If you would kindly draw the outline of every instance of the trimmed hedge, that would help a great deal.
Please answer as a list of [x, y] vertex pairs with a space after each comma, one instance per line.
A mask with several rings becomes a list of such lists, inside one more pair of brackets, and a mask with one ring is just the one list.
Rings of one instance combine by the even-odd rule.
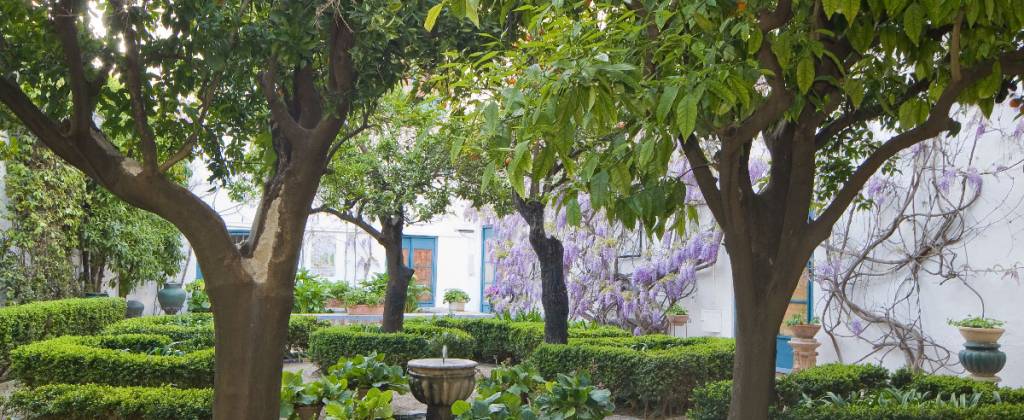
[[317, 330], [310, 335], [308, 355], [313, 363], [317, 364], [321, 369], [325, 369], [338, 362], [339, 358], [370, 354], [374, 352], [385, 354], [387, 363], [405, 365], [410, 359], [437, 357], [441, 356], [432, 348], [430, 340], [433, 336], [446, 332], [450, 334], [454, 342], [448, 343], [448, 357], [472, 357], [475, 344], [474, 338], [462, 330], [424, 325], [405, 325], [402, 332], [394, 333], [382, 333], [377, 326], [354, 325], [333, 327]]
[[[995, 419], [1024, 418], [1024, 389], [997, 388], [994, 384], [961, 377], [942, 375], [914, 374], [902, 369], [891, 374], [884, 368], [872, 365], [854, 365], [826, 364], [788, 375], [776, 382], [777, 404], [771, 408], [771, 418], [800, 420], [809, 419], [905, 419], [909, 420], [928, 419]], [[924, 405], [870, 407], [866, 404], [852, 404], [840, 407], [819, 405], [804, 408], [800, 403], [804, 395], [816, 400], [831, 392], [842, 397], [863, 390], [875, 391], [889, 387], [927, 392], [931, 398], [941, 395], [947, 397], [951, 394], [970, 395], [976, 392], [982, 393], [981, 405], [973, 408], [961, 408]], [[686, 414], [690, 420], [715, 420], [725, 418], [728, 412], [731, 395], [732, 380], [712, 382], [694, 390], [691, 410]], [[1002, 403], [997, 404], [992, 391], [998, 391]]]
[[65, 335], [87, 335], [96, 334], [108, 325], [123, 319], [127, 309], [125, 300], [120, 298], [80, 298], [38, 302], [0, 308], [0, 370], [5, 369], [9, 362], [9, 354], [15, 348], [21, 345]]
[[612, 392], [616, 399], [630, 404], [636, 409], [658, 408], [665, 415], [687, 406], [693, 389], [706, 383], [730, 377], [736, 345], [732, 339], [707, 337], [678, 338], [661, 335], [624, 338], [620, 337], [572, 339], [568, 345], [541, 344], [528, 359], [544, 377], [551, 377], [557, 374], [584, 371], [590, 374], [594, 382], [601, 384]]
[[94, 384], [80, 385], [59, 385], [47, 385], [32, 389], [22, 389], [15, 392], [8, 398], [4, 407], [4, 416], [16, 414], [26, 419], [59, 419], [82, 420], [106, 419], [161, 420], [204, 420], [212, 418], [213, 389], [180, 389], [169, 387], [114, 387]]
[[11, 354], [11, 375], [29, 386], [59, 383], [93, 383], [120, 386], [151, 386], [172, 385], [185, 388], [199, 388], [212, 387], [214, 376], [214, 349], [209, 349], [192, 352], [181, 356], [165, 356], [144, 354], [105, 347], [110, 345], [119, 346], [129, 342], [136, 346], [147, 339], [154, 343], [157, 339], [136, 335], [116, 338], [93, 336], [87, 337], [67, 336], [25, 345], [14, 350]]
[[798, 407], [778, 417], [781, 419], [792, 420], [862, 420], [866, 419], [879, 420], [997, 420], [1024, 419], [1024, 404], [992, 404], [966, 408], [949, 406], [925, 405], [895, 406], [875, 406], [861, 405]]
[[[154, 316], [126, 319], [109, 326], [102, 333], [111, 335], [134, 334], [150, 334], [163, 335], [169, 337], [174, 341], [192, 341], [199, 346], [212, 347], [214, 343], [213, 314], [208, 313], [187, 313], [189, 314]], [[309, 336], [312, 331], [329, 326], [329, 322], [318, 320], [312, 316], [292, 315], [289, 320], [287, 348], [297, 351], [306, 351], [308, 347]]]
[[[544, 341], [544, 324], [540, 322], [521, 322], [507, 321], [490, 318], [458, 318], [445, 316], [426, 319], [413, 319], [406, 321], [406, 325], [414, 325], [418, 323], [427, 323], [440, 327], [460, 329], [470, 334], [476, 340], [476, 349], [473, 355], [474, 360], [490, 363], [511, 362], [520, 362], [528, 358], [535, 348]], [[617, 327], [605, 326], [596, 326], [585, 328], [569, 328], [569, 338], [614, 337], [630, 337], [630, 333]]]

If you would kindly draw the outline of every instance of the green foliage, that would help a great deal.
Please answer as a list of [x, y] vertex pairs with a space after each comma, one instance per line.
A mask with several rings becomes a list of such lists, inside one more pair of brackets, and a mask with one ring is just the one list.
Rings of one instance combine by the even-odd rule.
[[4, 414], [17, 414], [26, 419], [59, 419], [81, 420], [104, 419], [170, 420], [208, 420], [212, 418], [213, 389], [181, 389], [170, 387], [117, 387], [93, 384], [72, 385], [66, 384], [57, 384], [31, 388], [17, 389], [4, 403]]
[[585, 374], [573, 375], [558, 374], [556, 380], [545, 385], [546, 392], [538, 396], [533, 403], [537, 408], [542, 418], [559, 420], [566, 419], [577, 419], [581, 420], [602, 419], [612, 414], [615, 407], [611, 400], [611, 392], [606, 389], [599, 389], [592, 384], [589, 377]]
[[118, 386], [153, 386], [170, 385], [187, 388], [213, 387], [214, 349], [201, 350], [181, 355], [152, 355], [102, 347], [103, 339], [99, 337], [66, 336], [17, 347], [11, 354], [11, 375], [29, 386], [57, 383], [94, 383]]
[[[473, 355], [474, 360], [490, 363], [507, 361], [518, 362], [526, 359], [544, 339], [543, 322], [514, 322], [505, 320], [484, 318], [480, 319], [447, 317], [435, 317], [427, 320], [409, 320], [405, 324], [414, 325], [425, 322], [439, 327], [460, 329], [468, 333], [474, 338], [476, 345]], [[569, 333], [572, 338], [597, 337], [628, 337], [629, 333], [616, 327], [601, 326], [588, 328], [570, 328]]]
[[728, 417], [728, 411], [731, 398], [732, 380], [721, 380], [707, 383], [694, 389], [691, 395], [691, 407], [687, 413], [687, 418], [691, 420], [720, 420]]
[[304, 382], [302, 370], [296, 372], [284, 371], [282, 375], [280, 418], [295, 419], [299, 418], [296, 408], [300, 406], [311, 406], [319, 408], [328, 403], [352, 398], [352, 394], [348, 390], [347, 383], [331, 375], [326, 375], [312, 382]]
[[874, 365], [850, 365], [834, 363], [822, 365], [811, 369], [806, 369], [786, 376], [777, 381], [776, 387], [780, 400], [788, 404], [794, 404], [805, 396], [811, 398], [819, 398], [830, 392], [837, 394], [846, 394], [863, 389], [876, 389], [886, 386], [890, 374], [885, 368]]
[[[188, 314], [154, 316], [126, 319], [108, 326], [101, 332], [106, 335], [139, 334], [150, 334], [167, 336], [176, 342], [188, 342], [195, 346], [206, 347], [212, 347], [214, 343], [213, 320], [212, 314], [206, 313], [186, 313]], [[289, 318], [287, 347], [290, 351], [300, 353], [308, 349], [309, 336], [313, 331], [330, 325], [325, 321], [320, 321], [314, 317], [302, 315], [293, 315]]]
[[188, 293], [188, 312], [195, 313], [209, 312], [212, 311], [212, 304], [205, 290], [205, 281], [202, 279], [196, 279], [196, 280], [186, 285], [185, 289]]
[[293, 313], [321, 313], [326, 312], [326, 302], [328, 298], [328, 288], [326, 280], [320, 276], [314, 274], [305, 269], [300, 269], [296, 275], [294, 290]]
[[465, 303], [470, 301], [470, 297], [468, 293], [460, 289], [449, 289], [445, 291], [443, 298], [443, 303]]
[[627, 402], [635, 407], [658, 406], [673, 409], [685, 407], [689, 402], [691, 391], [696, 387], [712, 381], [730, 378], [735, 345], [730, 339], [704, 337], [683, 339], [656, 335], [631, 338], [595, 338], [571, 340], [568, 345], [541, 344], [531, 355], [528, 362], [536, 366], [542, 375], [553, 376], [558, 373], [587, 372], [597, 382], [608, 388], [619, 401]]
[[1004, 321], [977, 316], [979, 317], [975, 317], [969, 316], [960, 320], [948, 320], [947, 323], [952, 326], [958, 327], [981, 328], [991, 329], [996, 328], [1001, 328], [1005, 323]]
[[350, 288], [344, 297], [343, 301], [349, 305], [379, 305], [384, 303], [388, 280], [388, 275], [385, 273], [376, 273], [371, 278], [361, 281], [357, 287]]
[[341, 303], [345, 303], [345, 298], [347, 294], [352, 288], [350, 284], [345, 281], [337, 281], [335, 282], [331, 282], [327, 284], [327, 293], [329, 298], [336, 299]]
[[328, 403], [325, 410], [327, 420], [365, 420], [388, 419], [393, 417], [392, 401], [394, 394], [392, 391], [382, 391], [372, 387], [362, 398], [345, 401], [333, 401]]
[[64, 335], [89, 335], [98, 333], [110, 324], [124, 319], [127, 307], [125, 301], [119, 298], [92, 298], [88, 299], [70, 299], [31, 303], [0, 308], [0, 365], [6, 369], [10, 352], [17, 346]]
[[309, 340], [310, 345], [308, 354], [311, 360], [322, 369], [326, 369], [344, 358], [379, 352], [386, 355], [386, 363], [404, 365], [409, 360], [419, 358], [438, 357], [431, 350], [430, 341], [433, 336], [447, 332], [454, 338], [453, 343], [449, 345], [449, 356], [467, 358], [472, 356], [476, 342], [470, 334], [454, 329], [407, 323], [402, 332], [392, 333], [381, 333], [379, 326], [370, 325], [338, 326], [318, 330], [312, 333]]
[[[100, 277], [109, 271], [117, 275], [108, 282], [120, 290], [122, 297], [145, 281], [160, 281], [178, 272], [182, 258], [180, 234], [173, 226], [150, 213], [130, 206], [98, 187], [69, 165], [63, 163], [49, 151], [30, 143], [24, 145], [6, 161], [5, 190], [8, 200], [4, 218], [12, 225], [0, 232], [0, 244], [5, 251], [0, 257], [0, 276], [9, 301], [24, 302], [73, 296], [83, 291], [100, 291]], [[84, 264], [87, 275], [79, 276], [78, 264]]]
[[787, 326], [806, 325], [820, 325], [820, 321], [817, 317], [813, 317], [809, 321], [805, 315], [797, 313], [786, 319], [783, 323]]
[[366, 390], [372, 388], [394, 391], [400, 394], [405, 394], [409, 392], [409, 384], [401, 366], [395, 365], [390, 365], [385, 362], [386, 355], [372, 352], [365, 356], [359, 355], [349, 358], [341, 358], [338, 362], [327, 369], [328, 375], [345, 381], [350, 389], [361, 389]]
[[973, 407], [960, 407], [950, 404], [934, 404], [902, 406], [898, 405], [886, 405], [882, 406], [862, 404], [851, 404], [849, 405], [829, 405], [809, 407], [798, 407], [778, 418], [790, 420], [807, 420], [816, 419], [843, 420], [878, 419], [921, 420], [938, 420], [999, 419], [1024, 418], [1024, 404], [998, 404]]
[[147, 334], [125, 334], [121, 335], [108, 335], [98, 336], [98, 341], [96, 345], [101, 348], [117, 350], [123, 350], [134, 353], [146, 353], [154, 349], [172, 344], [172, 340], [168, 337], [163, 335]]
[[554, 381], [545, 381], [536, 370], [525, 365], [495, 368], [489, 377], [478, 382], [476, 399], [469, 401], [458, 401], [452, 407], [453, 414], [462, 420], [512, 420], [541, 418], [546, 419], [599, 419], [607, 417], [615, 409], [608, 390], [595, 387], [586, 374], [574, 375], [558, 374]]

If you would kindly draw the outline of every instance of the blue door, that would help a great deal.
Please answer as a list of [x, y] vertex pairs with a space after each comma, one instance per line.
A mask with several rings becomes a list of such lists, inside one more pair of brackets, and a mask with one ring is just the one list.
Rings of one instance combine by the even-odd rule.
[[493, 237], [494, 233], [493, 228], [489, 226], [482, 227], [481, 260], [481, 281], [480, 304], [481, 312], [491, 312], [492, 308], [485, 296], [486, 288], [493, 284], [495, 276], [495, 263], [487, 256], [490, 254], [491, 246], [488, 241]]
[[[792, 297], [784, 319], [785, 320], [797, 315], [809, 322], [813, 315], [813, 283], [809, 281], [809, 272], [805, 271], [801, 277]], [[776, 355], [776, 370], [780, 372], [787, 373], [793, 368], [793, 358], [792, 349], [789, 343], [791, 336], [791, 331], [784, 323], [780, 327], [779, 335], [777, 336]]]
[[414, 279], [418, 284], [429, 287], [429, 291], [420, 295], [419, 302], [420, 307], [434, 307], [434, 296], [436, 292], [436, 259], [437, 237], [415, 236], [403, 236], [403, 258], [405, 258], [406, 265], [414, 270]]

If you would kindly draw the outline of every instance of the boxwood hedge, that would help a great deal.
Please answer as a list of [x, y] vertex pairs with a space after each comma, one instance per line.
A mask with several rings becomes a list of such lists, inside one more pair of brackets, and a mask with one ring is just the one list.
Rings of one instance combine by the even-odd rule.
[[[856, 365], [826, 364], [791, 374], [779, 379], [776, 384], [777, 404], [771, 408], [771, 418], [801, 420], [827, 418], [831, 420], [842, 419], [993, 419], [1024, 418], [1024, 389], [997, 388], [994, 384], [955, 376], [920, 374], [913, 374], [906, 370], [899, 370], [891, 374], [884, 368], [872, 365]], [[927, 392], [929, 396], [970, 395], [976, 392], [981, 393], [980, 406], [972, 408], [932, 405], [873, 406], [855, 403], [838, 406], [817, 405], [808, 408], [799, 403], [805, 395], [809, 398], [818, 399], [830, 393], [843, 397], [862, 390], [877, 391], [890, 387]], [[686, 414], [690, 420], [715, 420], [725, 418], [728, 412], [731, 394], [732, 381], [727, 380], [710, 383], [694, 390], [691, 410]], [[998, 402], [993, 391], [998, 391]]]
[[165, 420], [206, 420], [212, 418], [213, 389], [181, 389], [169, 387], [116, 387], [92, 384], [78, 385], [59, 384], [15, 391], [6, 401], [3, 412], [5, 418], [90, 420], [100, 419]]
[[710, 337], [680, 338], [659, 335], [649, 336], [570, 339], [569, 345], [540, 344], [528, 360], [547, 378], [559, 373], [588, 372], [595, 383], [599, 383], [609, 389], [616, 399], [645, 412], [654, 408], [666, 416], [688, 405], [691, 391], [696, 387], [709, 382], [730, 377], [735, 349], [734, 340]]
[[[407, 324], [426, 323], [440, 327], [461, 329], [472, 335], [476, 342], [476, 348], [473, 356], [474, 360], [488, 363], [517, 362], [525, 360], [544, 339], [544, 324], [540, 322], [518, 322], [487, 318], [458, 318], [446, 316], [423, 319], [410, 320]], [[574, 327], [569, 329], [569, 335], [573, 338], [612, 337], [629, 337], [629, 333], [617, 327], [605, 326], [595, 326], [586, 328]]]
[[[188, 313], [190, 314], [155, 316], [127, 319], [109, 326], [103, 330], [103, 334], [154, 334], [167, 336], [176, 341], [192, 341], [212, 347], [214, 343], [213, 316], [208, 313]], [[313, 316], [292, 315], [289, 320], [287, 348], [291, 350], [298, 351], [307, 351], [309, 343], [309, 336], [312, 331], [329, 326], [329, 322], [318, 320]]]
[[15, 347], [33, 342], [66, 335], [87, 335], [96, 334], [108, 325], [125, 318], [126, 301], [119, 298], [90, 298], [86, 299], [69, 299], [38, 302], [0, 308], [0, 373], [9, 365], [9, 354]]
[[432, 338], [443, 333], [449, 333], [448, 353], [449, 357], [472, 357], [475, 344], [474, 338], [462, 330], [418, 324], [406, 324], [402, 332], [394, 333], [382, 333], [379, 326], [363, 325], [340, 326], [316, 330], [310, 336], [310, 345], [308, 354], [311, 360], [324, 370], [336, 363], [340, 358], [375, 352], [387, 355], [385, 361], [392, 364], [404, 364], [412, 359], [421, 358], [440, 357], [440, 353], [431, 344]]
[[66, 336], [21, 346], [11, 353], [11, 375], [29, 386], [59, 383], [93, 383], [120, 386], [152, 386], [171, 385], [183, 388], [197, 388], [212, 387], [214, 375], [214, 349], [208, 349], [191, 352], [183, 355], [151, 355], [125, 350], [133, 347], [140, 350], [143, 342], [156, 343], [164, 341], [150, 335], [132, 335], [111, 337], [89, 336]]

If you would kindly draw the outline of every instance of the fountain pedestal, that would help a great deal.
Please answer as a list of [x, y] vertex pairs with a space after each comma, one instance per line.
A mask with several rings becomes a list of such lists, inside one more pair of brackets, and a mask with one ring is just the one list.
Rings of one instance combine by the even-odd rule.
[[451, 406], [454, 402], [468, 398], [472, 393], [475, 387], [476, 361], [464, 359], [449, 359], [433, 358], [409, 360], [408, 364], [409, 382], [411, 390], [416, 399], [428, 406], [427, 420], [447, 420], [452, 419]]

